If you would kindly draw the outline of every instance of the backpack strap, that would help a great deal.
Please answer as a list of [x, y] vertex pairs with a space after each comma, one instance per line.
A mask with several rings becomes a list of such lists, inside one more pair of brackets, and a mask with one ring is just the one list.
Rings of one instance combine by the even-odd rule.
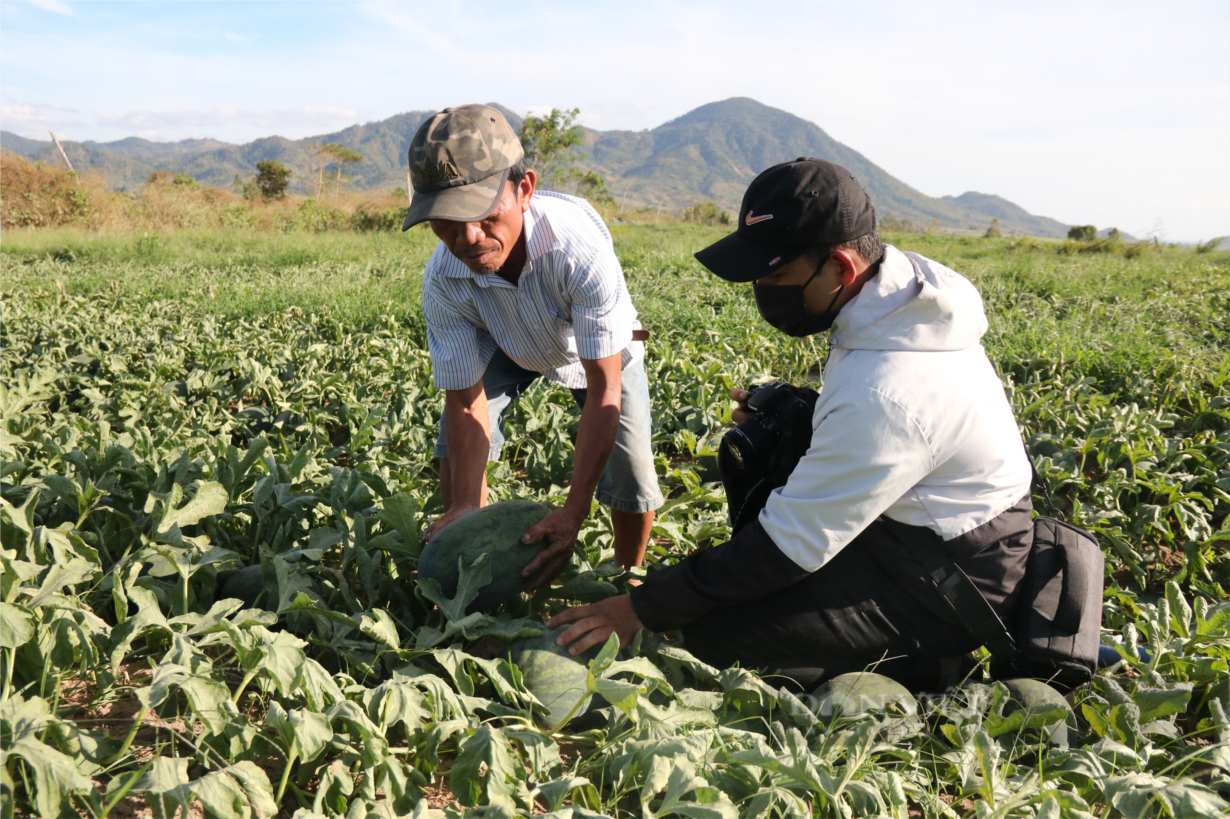
[[1054, 504], [1047, 485], [1038, 472], [1034, 461], [1022, 439], [1023, 448], [1031, 470], [1031, 490], [1042, 497], [1045, 504], [1052, 514], [1066, 523], [1066, 516]]
[[933, 544], [921, 542], [915, 545], [916, 553], [928, 574], [928, 579], [941, 599], [945, 602], [957, 621], [966, 632], [988, 648], [995, 658], [1009, 661], [1017, 655], [1014, 639], [998, 615], [965, 572], [949, 557]]

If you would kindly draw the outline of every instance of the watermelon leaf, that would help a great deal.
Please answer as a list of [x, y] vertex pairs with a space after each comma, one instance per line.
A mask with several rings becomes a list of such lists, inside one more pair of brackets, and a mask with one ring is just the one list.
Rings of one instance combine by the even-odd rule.
[[1132, 694], [1132, 699], [1140, 709], [1139, 721], [1143, 724], [1175, 714], [1184, 713], [1193, 692], [1193, 683], [1176, 683], [1174, 688], [1166, 689], [1137, 687]]
[[484, 725], [460, 742], [456, 760], [449, 774], [450, 789], [461, 804], [472, 807], [478, 805], [485, 795], [485, 804], [514, 808], [513, 797], [518, 771], [523, 770], [508, 739], [502, 731], [489, 725]]
[[394, 651], [400, 648], [400, 639], [398, 635], [396, 625], [390, 615], [382, 609], [374, 609], [370, 612], [363, 612], [358, 615], [358, 625], [361, 632], [378, 643]]
[[480, 589], [491, 582], [491, 570], [488, 555], [481, 555], [469, 566], [464, 565], [464, 559], [458, 558], [459, 579], [455, 596], [451, 598], [445, 596], [438, 582], [433, 578], [420, 577], [417, 587], [425, 597], [434, 602], [448, 621], [462, 620], [465, 616], [465, 609], [478, 596]]
[[597, 655], [588, 665], [590, 673], [596, 678], [601, 678], [615, 660], [619, 649], [619, 640], [618, 635], [612, 633]]
[[422, 547], [417, 520], [419, 506], [416, 500], [404, 491], [392, 495], [384, 499], [382, 508], [377, 514], [378, 519], [391, 527], [401, 535], [407, 551], [416, 556], [421, 553]]
[[0, 601], [0, 648], [11, 649], [16, 649], [23, 645], [34, 636], [36, 622], [33, 616], [20, 606]]
[[591, 686], [594, 692], [600, 695], [609, 703], [624, 713], [631, 719], [635, 721], [636, 717], [636, 706], [639, 696], [644, 692], [640, 685], [618, 680], [600, 678], [595, 680], [591, 678]]

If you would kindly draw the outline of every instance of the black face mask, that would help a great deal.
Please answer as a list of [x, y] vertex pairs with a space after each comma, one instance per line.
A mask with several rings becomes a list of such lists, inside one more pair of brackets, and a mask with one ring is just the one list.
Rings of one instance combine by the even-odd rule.
[[819, 274], [823, 265], [821, 262], [804, 285], [762, 285], [754, 283], [753, 288], [758, 310], [766, 321], [780, 331], [794, 337], [804, 337], [829, 330], [836, 318], [836, 313], [830, 312], [844, 288], [843, 283], [825, 311], [814, 315], [807, 311], [804, 299], [804, 291]]

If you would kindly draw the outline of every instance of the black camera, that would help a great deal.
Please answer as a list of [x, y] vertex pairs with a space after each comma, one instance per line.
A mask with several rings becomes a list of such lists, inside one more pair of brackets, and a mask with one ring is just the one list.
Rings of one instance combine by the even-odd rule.
[[745, 412], [753, 413], [752, 417], [746, 419], [724, 436], [723, 445], [738, 466], [743, 467], [768, 453], [779, 437], [778, 423], [773, 413], [762, 411], [773, 404], [783, 390], [793, 390], [793, 386], [777, 380], [749, 386], [746, 391], [748, 395], [738, 407]]
[[772, 381], [747, 388], [748, 396], [739, 407], [752, 415], [725, 434], [719, 451], [718, 465], [726, 492], [732, 525], [735, 533], [756, 517], [773, 489], [782, 486], [810, 445], [813, 412], [819, 394], [810, 388], [798, 387], [779, 381]]

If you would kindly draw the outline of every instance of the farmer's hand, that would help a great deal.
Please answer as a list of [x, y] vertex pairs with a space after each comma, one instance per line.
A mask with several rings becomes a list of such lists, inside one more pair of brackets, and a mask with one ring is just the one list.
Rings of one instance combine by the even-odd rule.
[[626, 647], [643, 627], [633, 607], [630, 594], [608, 598], [596, 603], [569, 609], [553, 617], [547, 624], [548, 628], [570, 623], [575, 624], [556, 639], [560, 646], [571, 645], [570, 654], [576, 655], [595, 645], [603, 644], [613, 632], [618, 635], [621, 648]]
[[[756, 413], [746, 411], [738, 407], [732, 411], [732, 419], [736, 425], [751, 417]], [[746, 390], [739, 388], [735, 388], [730, 391], [730, 398], [742, 405], [750, 395]]]
[[442, 528], [452, 521], [480, 508], [477, 504], [458, 503], [454, 503], [446, 513], [438, 518], [430, 524], [424, 536], [424, 540], [428, 540]]
[[549, 544], [542, 549], [522, 572], [523, 578], [532, 578], [527, 587], [531, 591], [551, 582], [565, 567], [572, 556], [577, 535], [585, 515], [576, 513], [566, 505], [553, 511], [537, 524], [529, 529], [522, 537], [522, 542], [527, 544], [537, 542], [545, 537]]

